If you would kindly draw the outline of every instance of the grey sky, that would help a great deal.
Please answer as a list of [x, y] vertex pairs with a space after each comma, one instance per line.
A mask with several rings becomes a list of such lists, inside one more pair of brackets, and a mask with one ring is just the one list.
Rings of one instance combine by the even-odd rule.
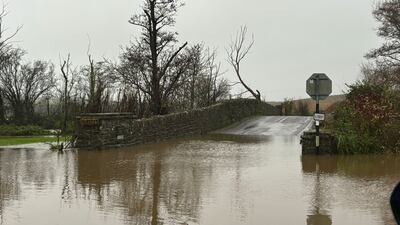
[[[259, 89], [266, 100], [281, 100], [286, 97], [305, 97], [305, 80], [314, 72], [325, 72], [332, 78], [334, 86], [334, 94], [340, 94], [345, 87], [345, 83], [351, 83], [359, 77], [359, 67], [364, 60], [363, 55], [369, 50], [380, 45], [375, 33], [376, 24], [372, 16], [373, 0], [187, 0], [185, 6], [179, 10], [176, 28], [180, 35], [178, 40], [192, 43], [203, 42], [208, 46], [218, 48], [223, 70], [227, 70], [226, 77], [233, 81], [237, 81], [225, 58], [225, 48], [241, 25], [247, 25], [250, 33], [254, 34], [255, 44], [242, 67], [244, 79], [253, 87]], [[28, 51], [28, 58], [50, 60], [58, 65], [59, 54], [65, 55], [70, 52], [75, 65], [85, 64], [89, 35], [91, 40], [91, 52], [99, 60], [103, 57], [117, 59], [121, 46], [126, 45], [139, 31], [127, 22], [131, 15], [139, 9], [142, 0], [10, 0], [8, 6], [9, 14], [5, 22], [10, 31], [20, 25], [24, 26], [16, 38], [17, 44]]]

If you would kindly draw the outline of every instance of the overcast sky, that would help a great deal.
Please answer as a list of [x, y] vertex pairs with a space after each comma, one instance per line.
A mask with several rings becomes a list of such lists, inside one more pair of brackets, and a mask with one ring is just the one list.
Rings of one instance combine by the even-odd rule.
[[[213, 48], [217, 48], [223, 69], [227, 71], [225, 76], [232, 81], [236, 81], [233, 71], [226, 62], [225, 48], [241, 25], [247, 25], [250, 33], [254, 33], [255, 45], [242, 66], [243, 77], [251, 87], [257, 88], [267, 100], [281, 100], [286, 97], [298, 98], [307, 96], [305, 92], [305, 81], [313, 72], [326, 72], [333, 81], [334, 94], [340, 94], [345, 88], [345, 83], [351, 83], [360, 77], [360, 65], [365, 61], [363, 57], [368, 50], [379, 46], [380, 42], [375, 33], [376, 24], [371, 14], [374, 0], [187, 0], [185, 6], [180, 9], [177, 19], [176, 29], [180, 35], [178, 39], [182, 42], [187, 41], [192, 44], [202, 42]], [[22, 29], [14, 40], [22, 47], [28, 51], [27, 59], [36, 59], [51, 60], [58, 65], [60, 55], [71, 53], [73, 64], [78, 65], [87, 63], [86, 54], [89, 36], [91, 40], [91, 51], [98, 61], [104, 57], [117, 59], [123, 45], [127, 45], [139, 31], [127, 22], [131, 15], [139, 10], [142, 0], [8, 0], [8, 14], [5, 23], [10, 32], [22, 24]]]

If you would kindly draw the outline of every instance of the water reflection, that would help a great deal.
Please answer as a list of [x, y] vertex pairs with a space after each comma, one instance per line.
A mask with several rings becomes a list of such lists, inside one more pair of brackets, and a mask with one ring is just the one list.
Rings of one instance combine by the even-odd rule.
[[[324, 190], [323, 184], [322, 186], [321, 183], [321, 176], [320, 163], [318, 159], [315, 162], [315, 167], [313, 171], [314, 172], [315, 170], [315, 186], [313, 192], [311, 212], [312, 214], [307, 216], [307, 225], [332, 225], [332, 219], [327, 209], [328, 207], [328, 201], [329, 201], [324, 194], [327, 190]], [[328, 166], [329, 167], [325, 167], [325, 169], [330, 167]], [[311, 169], [313, 168], [309, 168], [307, 169]]]
[[183, 220], [188, 220], [188, 218], [196, 218], [198, 210], [201, 184], [193, 181], [202, 181], [198, 176], [202, 175], [195, 168], [191, 168], [181, 165], [179, 161], [174, 165], [169, 162], [169, 157], [166, 152], [171, 146], [159, 144], [154, 152], [150, 148], [138, 149], [135, 151], [119, 150], [94, 152], [90, 151], [81, 151], [77, 154], [78, 172], [78, 182], [82, 186], [84, 193], [88, 193], [90, 199], [95, 198], [102, 207], [107, 211], [114, 207], [121, 208], [125, 211], [126, 220], [136, 224], [157, 224], [169, 219], [169, 214], [173, 214], [179, 213], [179, 216], [172, 216], [172, 218], [183, 218]]
[[[125, 220], [135, 224], [177, 224], [198, 223], [199, 214], [204, 200], [217, 184], [219, 178], [222, 174], [216, 168], [220, 167], [235, 174], [235, 200], [240, 198], [240, 188], [242, 167], [249, 166], [249, 160], [256, 164], [258, 160], [254, 160], [247, 155], [246, 145], [242, 144], [255, 145], [262, 140], [250, 138], [239, 139], [225, 137], [217, 142], [215, 136], [210, 136], [209, 140], [201, 138], [179, 142], [170, 142], [153, 145], [147, 145], [135, 148], [135, 150], [124, 149], [108, 151], [80, 151], [76, 153], [77, 162], [77, 177], [80, 188], [81, 195], [88, 199], [95, 199], [104, 211], [110, 211], [116, 208], [122, 209], [126, 216]], [[238, 199], [237, 204], [242, 204]]]
[[[301, 157], [302, 169], [305, 174], [313, 177], [315, 186], [313, 193], [316, 199], [309, 204], [315, 209], [312, 218], [308, 217], [307, 224], [332, 224], [332, 220], [327, 209], [328, 205], [333, 202], [338, 205], [337, 198], [343, 198], [346, 205], [360, 211], [367, 211], [373, 209], [381, 211], [380, 217], [377, 221], [381, 221], [385, 224], [391, 224], [395, 225], [390, 209], [389, 200], [390, 190], [400, 179], [400, 155], [370, 155], [348, 156], [315, 156], [307, 155]], [[321, 204], [325, 204], [323, 209], [325, 216], [320, 215]], [[320, 199], [322, 195], [325, 196], [325, 200]]]
[[400, 164], [400, 155], [389, 154], [387, 155], [369, 155], [347, 156], [335, 156], [323, 155], [319, 156], [309, 155], [301, 156], [302, 166], [303, 172], [310, 173], [316, 172], [317, 164], [321, 173], [336, 173], [340, 175], [358, 178], [373, 179], [385, 177], [394, 178], [399, 178]]
[[[272, 136], [265, 136], [259, 135], [261, 136], [253, 135], [249, 135], [245, 136], [235, 135], [226, 134], [218, 133], [214, 133], [207, 135], [203, 136], [199, 136], [195, 139], [200, 140], [211, 140], [221, 142], [221, 141], [246, 144], [250, 144], [259, 143], [257, 144], [265, 143], [271, 141]], [[193, 138], [189, 139], [187, 140], [193, 140]]]
[[240, 225], [247, 224], [298, 224], [298, 220], [307, 225], [356, 224], [376, 225], [385, 224], [395, 224], [386, 198], [400, 178], [400, 157], [395, 155], [387, 156], [301, 156], [298, 137], [247, 137], [211, 135], [211, 136], [167, 142], [130, 148], [104, 151], [72, 151], [60, 154], [42, 150], [0, 150], [0, 224], [31, 224], [35, 225], [66, 224], [218, 224]]

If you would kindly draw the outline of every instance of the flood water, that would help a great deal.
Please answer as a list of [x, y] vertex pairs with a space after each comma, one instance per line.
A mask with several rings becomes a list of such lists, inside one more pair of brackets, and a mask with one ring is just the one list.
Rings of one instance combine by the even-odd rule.
[[61, 154], [46, 150], [20, 149], [0, 149], [0, 224], [12, 225], [21, 224], [37, 225], [106, 224], [114, 225], [123, 224], [197, 224], [211, 225], [262, 224], [348, 225], [361, 224], [366, 225], [395, 224], [388, 202], [390, 193], [400, 178], [400, 156], [391, 155], [377, 156], [301, 156], [301, 148], [298, 136], [265, 137], [244, 137], [213, 134], [209, 136], [178, 140], [123, 149], [100, 151], [71, 151]]

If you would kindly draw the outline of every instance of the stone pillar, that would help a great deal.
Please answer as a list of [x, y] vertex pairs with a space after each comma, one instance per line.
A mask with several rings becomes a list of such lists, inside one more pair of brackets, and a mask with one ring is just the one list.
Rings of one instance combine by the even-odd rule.
[[[338, 153], [337, 148], [337, 141], [335, 137], [331, 134], [327, 133], [320, 133], [320, 154], [336, 154]], [[316, 144], [315, 137], [316, 139], [316, 133], [314, 132], [304, 132], [302, 136], [301, 137], [302, 150], [302, 154], [305, 155], [315, 154]]]

